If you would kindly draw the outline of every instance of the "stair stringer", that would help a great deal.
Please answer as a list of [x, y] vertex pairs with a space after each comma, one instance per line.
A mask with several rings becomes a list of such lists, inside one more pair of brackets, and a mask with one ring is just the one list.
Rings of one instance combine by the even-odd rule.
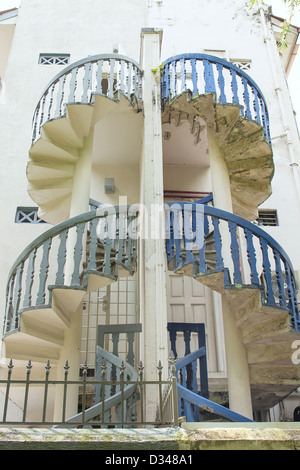
[[[101, 368], [102, 361], [104, 360], [106, 364], [109, 363], [119, 369], [124, 368], [124, 377], [126, 377], [124, 384], [124, 389], [116, 392], [111, 396], [110, 393], [111, 392], [110, 388], [107, 384], [103, 392], [105, 399], [103, 404], [102, 402], [102, 388], [101, 384], [97, 384], [95, 388], [95, 404], [84, 411], [84, 419], [85, 423], [90, 422], [91, 427], [93, 424], [93, 420], [97, 420], [98, 426], [101, 421], [101, 417], [105, 419], [112, 408], [118, 407], [121, 403], [123, 398], [124, 404], [129, 398], [134, 398], [136, 390], [138, 378], [138, 372], [128, 363], [123, 361], [118, 357], [98, 346], [97, 347], [98, 368]], [[83, 412], [81, 412], [65, 420], [69, 427], [75, 427], [81, 424]], [[54, 427], [63, 427], [66, 425], [62, 424]], [[104, 424], [105, 428], [110, 423], [108, 422]], [[122, 421], [127, 421], [125, 415]], [[118, 420], [112, 424], [118, 425]], [[105, 379], [110, 381], [110, 376]], [[134, 383], [126, 383], [127, 382], [136, 382]], [[98, 372], [100, 376], [100, 369]], [[132, 406], [135, 403], [131, 403]]]
[[133, 271], [122, 266], [118, 273], [118, 276], [105, 276], [101, 273], [86, 270], [83, 286], [69, 286], [61, 285], [49, 286], [49, 302], [45, 305], [20, 309], [19, 314], [19, 323], [18, 327], [7, 334], [3, 337], [4, 351], [4, 357], [21, 360], [28, 361], [28, 357], [33, 361], [44, 364], [49, 360], [54, 364], [58, 363], [61, 351], [64, 346], [64, 332], [69, 328], [72, 317], [77, 311], [81, 307], [84, 296], [89, 292], [93, 292], [114, 282], [119, 278], [132, 275]]
[[229, 274], [226, 269], [224, 272], [213, 272], [195, 277], [198, 282], [202, 283], [225, 297], [227, 302], [234, 313], [237, 326], [240, 329], [248, 360], [253, 410], [266, 410], [276, 405], [280, 401], [298, 388], [300, 384], [300, 371], [299, 364], [294, 364], [292, 358], [294, 341], [300, 341], [300, 334], [292, 328], [289, 310], [281, 308], [275, 305], [263, 305], [262, 300], [262, 286], [226, 285]]
[[199, 117], [214, 129], [214, 135], [223, 151], [229, 174], [233, 207], [234, 213], [248, 220], [253, 220], [257, 218], [257, 207], [265, 201], [271, 194], [271, 182], [274, 172], [274, 167], [272, 149], [266, 138], [264, 128], [258, 123], [243, 116], [241, 106], [233, 104], [223, 105], [216, 102], [216, 97], [214, 93], [208, 93], [204, 95], [192, 95], [191, 90], [186, 90], [172, 99], [167, 99], [162, 116], [162, 123], [174, 121], [177, 125], [184, 121], [189, 122], [195, 138], [198, 131], [194, 124], [195, 118]]
[[101, 95], [93, 94], [90, 104], [74, 103], [66, 104], [64, 115], [48, 120], [42, 125], [40, 137], [32, 143], [29, 153], [29, 161], [27, 166], [28, 192], [31, 197], [39, 207], [39, 217], [54, 225], [69, 218], [70, 210], [73, 177], [80, 152], [83, 148], [86, 140], [98, 122], [102, 119], [112, 114], [123, 114], [126, 120], [126, 114], [132, 112], [136, 114], [140, 112], [140, 108], [137, 102], [132, 103], [121, 93], [117, 93], [114, 99]]

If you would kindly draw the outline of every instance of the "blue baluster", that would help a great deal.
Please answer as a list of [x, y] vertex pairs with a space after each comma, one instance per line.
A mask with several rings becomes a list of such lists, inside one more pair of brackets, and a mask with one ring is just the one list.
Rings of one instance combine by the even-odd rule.
[[177, 269], [181, 267], [182, 265], [182, 261], [181, 242], [182, 234], [180, 224], [180, 217], [181, 211], [177, 209], [176, 209], [173, 214], [174, 220], [173, 218], [174, 236], [175, 256], [175, 268]]
[[255, 113], [255, 119], [260, 125], [262, 124], [260, 114], [260, 107], [258, 97], [258, 93], [256, 87], [252, 85], [251, 88], [252, 92], [254, 96], [253, 104]]
[[169, 332], [171, 347], [171, 348], [172, 353], [173, 351], [174, 357], [176, 360], [178, 355], [177, 356], [176, 342], [176, 338], [177, 334], [175, 330], [170, 330]]
[[96, 270], [97, 268], [96, 259], [96, 255], [98, 243], [97, 232], [97, 228], [99, 220], [99, 218], [95, 218], [91, 221], [90, 226], [90, 233], [89, 250], [88, 269], [91, 270]]
[[197, 326], [198, 340], [198, 344], [199, 352], [201, 349], [201, 354], [199, 358], [200, 383], [200, 395], [207, 398], [209, 394], [208, 389], [208, 375], [207, 358], [206, 343], [205, 324], [200, 322]]
[[272, 280], [271, 271], [271, 267], [268, 254], [268, 244], [266, 240], [262, 237], [260, 237], [260, 243], [262, 252], [263, 270], [264, 277], [266, 285], [266, 299], [268, 304], [275, 304], [275, 300], [273, 291]]
[[167, 64], [166, 71], [166, 81], [165, 96], [165, 100], [167, 99], [170, 94], [170, 64]]
[[231, 87], [233, 95], [232, 98], [233, 104], [239, 104], [238, 89], [237, 79], [236, 76], [236, 72], [234, 69], [230, 69], [231, 79], [232, 77], [231, 83]]
[[205, 254], [204, 221], [204, 206], [199, 204], [193, 204], [193, 229], [195, 236], [195, 241], [198, 248], [199, 256], [199, 262], [198, 271], [194, 274], [203, 274], [207, 271], [207, 267]]
[[30, 307], [31, 305], [32, 293], [32, 289], [34, 278], [36, 253], [37, 253], [37, 249], [36, 246], [30, 254], [28, 261], [27, 275], [26, 282], [26, 288], [24, 298], [23, 308]]
[[185, 265], [189, 264], [193, 262], [193, 215], [192, 206], [190, 205], [186, 205], [186, 203], [183, 207], [182, 213], [183, 223], [183, 235], [184, 245], [186, 252]]
[[96, 81], [96, 92], [97, 94], [101, 94], [103, 93], [102, 88], [103, 73], [102, 70], [103, 64], [103, 60], [101, 59], [102, 60], [98, 60], [97, 64]]
[[63, 285], [64, 283], [64, 269], [66, 258], [66, 254], [67, 250], [66, 247], [66, 243], [68, 235], [68, 229], [61, 231], [60, 238], [60, 243], [57, 256], [57, 266], [58, 264], [55, 283], [57, 285]]
[[175, 60], [171, 62], [172, 70], [172, 74], [171, 91], [171, 96], [173, 97], [177, 95], [177, 70], [176, 72], [177, 61]]
[[203, 59], [204, 70], [205, 90], [206, 93], [214, 93], [216, 92], [215, 87], [213, 72], [212, 64], [209, 60], [205, 59], [204, 61]]
[[220, 271], [224, 269], [224, 263], [222, 255], [222, 241], [219, 226], [219, 222], [220, 224], [219, 218], [212, 216], [212, 223], [214, 227], [214, 233], [213, 231], [214, 241], [214, 246], [216, 253], [216, 269]]
[[245, 228], [244, 230], [247, 246], [247, 255], [248, 261], [250, 268], [251, 283], [257, 285], [259, 285], [259, 279], [256, 267], [256, 254], [255, 249], [253, 243], [253, 237], [252, 232], [248, 229]]
[[166, 245], [167, 261], [169, 262], [171, 259], [172, 254], [171, 235], [171, 215], [170, 210], [168, 205], [166, 203], [165, 208], [165, 227]]
[[277, 283], [278, 287], [278, 292], [279, 302], [281, 306], [285, 308], [286, 306], [286, 299], [284, 289], [284, 280], [282, 272], [280, 257], [280, 256], [277, 250], [273, 248], [273, 253], [275, 262], [276, 278]]
[[190, 59], [190, 61], [192, 69], [192, 77], [193, 91], [193, 95], [197, 95], [198, 93], [198, 87], [197, 85], [198, 79], [196, 65], [196, 59]]
[[72, 286], [76, 286], [80, 285], [80, 272], [79, 272], [81, 260], [82, 260], [83, 244], [83, 239], [82, 241], [84, 231], [85, 229], [85, 223], [81, 223], [76, 226], [77, 236], [76, 241], [74, 249], [74, 266], [71, 283]]
[[17, 271], [16, 285], [15, 296], [14, 315], [15, 323], [15, 328], [17, 329], [19, 325], [19, 309], [21, 300], [22, 290], [22, 281], [24, 265], [24, 259], [19, 265]]
[[234, 271], [233, 275], [235, 284], [242, 284], [242, 280], [240, 268], [240, 262], [239, 247], [237, 239], [237, 227], [235, 223], [230, 221], [229, 220], [228, 225], [231, 236], [231, 255], [233, 263]]
[[40, 281], [39, 288], [37, 296], [36, 305], [44, 305], [45, 303], [46, 294], [45, 290], [46, 282], [48, 276], [49, 264], [49, 253], [52, 241], [51, 237], [44, 242], [43, 247], [43, 254], [40, 266], [40, 272], [39, 279]]
[[245, 115], [248, 119], [252, 119], [252, 116], [250, 106], [250, 100], [248, 88], [248, 81], [243, 75], [242, 77], [242, 81], [244, 88], [244, 94], [243, 92], [245, 107]]
[[181, 88], [182, 93], [186, 88], [186, 71], [185, 60], [186, 59], [182, 58], [180, 60], [181, 71], [180, 69]]
[[218, 74], [218, 81], [220, 92], [220, 100], [221, 104], [226, 104], [225, 85], [225, 83], [223, 73], [223, 65], [218, 63], [215, 65], [217, 66]]
[[290, 312], [292, 325], [296, 330], [300, 331], [300, 323], [298, 306], [295, 288], [295, 284], [293, 281], [293, 276], [291, 272], [291, 269], [285, 259], [284, 262], [286, 282], [286, 288], [288, 300], [288, 308]]

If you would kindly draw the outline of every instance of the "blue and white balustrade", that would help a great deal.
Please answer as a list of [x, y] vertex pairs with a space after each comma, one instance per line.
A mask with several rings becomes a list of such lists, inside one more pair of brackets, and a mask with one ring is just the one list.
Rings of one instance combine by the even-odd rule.
[[6, 311], [4, 323], [4, 335], [19, 329], [20, 325], [20, 314], [24, 311], [51, 308], [53, 289], [64, 287], [76, 290], [81, 289], [86, 291], [90, 275], [101, 277], [114, 281], [122, 274], [121, 270], [132, 275], [136, 269], [137, 247], [137, 222], [138, 214], [135, 206], [111, 206], [95, 210], [76, 216], [49, 229], [33, 241], [20, 255], [14, 264], [9, 274], [6, 293]]
[[204, 204], [181, 202], [174, 202], [166, 205], [166, 247], [169, 269], [176, 271], [182, 270], [189, 266], [193, 276], [199, 279], [203, 276], [222, 272], [224, 276], [224, 289], [232, 287], [250, 287], [260, 289], [261, 293], [262, 304], [287, 310], [290, 314], [292, 328], [296, 331], [300, 331], [300, 319], [297, 301], [295, 276], [291, 262], [287, 254], [277, 242], [268, 234], [257, 226], [240, 217]]
[[271, 144], [269, 125], [269, 118], [266, 103], [262, 93], [258, 86], [250, 76], [233, 64], [217, 57], [208, 54], [184, 54], [171, 57], [164, 62], [161, 83], [163, 107], [169, 99], [171, 103], [177, 96], [189, 90], [192, 98], [202, 95], [211, 94], [215, 95], [215, 101], [216, 105], [232, 105], [239, 106], [241, 111], [241, 116], [258, 124], [264, 129], [265, 137], [268, 143]]
[[116, 54], [112, 55], [105, 54], [101, 54], [85, 58], [74, 63], [65, 68], [58, 74], [54, 78], [47, 86], [43, 92], [35, 110], [32, 127], [33, 131], [32, 138], [32, 143], [35, 143], [41, 135], [41, 131], [43, 124], [53, 119], [57, 119], [66, 116], [66, 109], [68, 104], [74, 104], [93, 105], [95, 95], [104, 96], [112, 100], [118, 100], [121, 93], [134, 105], [141, 100], [142, 92], [142, 74], [137, 63], [128, 57]]

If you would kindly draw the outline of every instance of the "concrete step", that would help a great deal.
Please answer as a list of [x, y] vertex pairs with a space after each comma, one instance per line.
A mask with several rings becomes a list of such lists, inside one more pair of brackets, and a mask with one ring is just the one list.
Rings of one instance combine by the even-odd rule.
[[53, 164], [50, 162], [36, 162], [30, 161], [27, 166], [27, 177], [29, 182], [33, 185], [45, 185], [45, 181], [55, 181], [64, 180], [72, 177], [74, 170], [74, 164], [67, 162], [61, 162]]
[[43, 138], [49, 141], [53, 144], [58, 146], [62, 148], [69, 147], [76, 149], [83, 147], [83, 135], [77, 134], [76, 129], [74, 129], [68, 117], [65, 116], [60, 118], [54, 119], [47, 122], [43, 126]]
[[69, 147], [65, 145], [64, 148], [48, 140], [47, 140], [46, 136], [42, 137], [38, 141], [34, 143], [29, 152], [30, 161], [36, 162], [45, 163], [51, 162], [52, 165], [55, 162], [60, 162], [73, 163], [77, 161], [78, 155], [77, 149], [73, 147]]
[[[18, 330], [14, 330], [4, 338], [5, 352], [5, 357], [15, 359], [28, 361], [29, 358], [37, 362], [44, 362], [49, 360], [58, 362], [60, 351], [64, 344], [64, 333], [69, 328], [73, 316], [81, 313], [83, 297], [88, 293], [96, 291], [116, 281], [117, 277], [111, 276], [106, 276], [96, 271], [91, 271], [83, 270], [82, 283], [84, 287], [52, 286], [49, 287], [50, 292], [49, 305], [26, 308], [20, 312], [20, 322]], [[118, 277], [131, 275], [127, 269], [120, 267], [118, 270]]]
[[4, 338], [3, 343], [4, 350], [3, 355], [4, 357], [11, 358], [15, 360], [23, 360], [28, 361], [28, 358], [35, 362], [40, 362], [44, 364], [49, 360], [53, 363], [57, 363], [60, 356], [61, 345], [47, 339], [41, 338], [32, 334], [32, 331], [26, 332], [19, 331]]
[[70, 211], [71, 193], [70, 191], [60, 196], [45, 203], [39, 205], [38, 216], [43, 220], [51, 224], [56, 225], [56, 224], [66, 220], [70, 218]]

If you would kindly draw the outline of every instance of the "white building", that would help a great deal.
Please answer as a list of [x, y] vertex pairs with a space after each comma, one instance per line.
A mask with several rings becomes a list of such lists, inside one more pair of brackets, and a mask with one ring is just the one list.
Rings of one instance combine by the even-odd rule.
[[[299, 28], [291, 27], [286, 51], [279, 53], [277, 42], [283, 20], [272, 15], [268, 6], [250, 10], [247, 0], [186, 1], [152, 0], [63, 2], [56, 0], [22, 0], [20, 8], [0, 13], [0, 69], [2, 88], [0, 97], [2, 253], [0, 293], [3, 333], [2, 356], [2, 377], [6, 377], [8, 360], [13, 358], [15, 378], [23, 377], [28, 360], [32, 360], [34, 377], [40, 378], [49, 359], [54, 380], [63, 380], [66, 360], [70, 365], [68, 378], [77, 381], [80, 368], [86, 363], [92, 375], [96, 369], [96, 345], [125, 357], [144, 363], [144, 380], [155, 380], [158, 362], [162, 363], [166, 379], [171, 349], [168, 330], [178, 324], [178, 357], [198, 349], [197, 325], [205, 325], [209, 393], [205, 397], [221, 403], [248, 420], [293, 419], [293, 410], [300, 402], [296, 390], [300, 383], [300, 320], [297, 299], [300, 255], [299, 137], [286, 80], [296, 51]], [[144, 404], [148, 420], [153, 420], [158, 406], [157, 393], [146, 392]], [[62, 392], [59, 386], [51, 396], [50, 420], [61, 416]], [[28, 405], [28, 420], [36, 421], [41, 398], [36, 387], [35, 401]], [[79, 393], [76, 387], [68, 403], [67, 418], [77, 414]], [[24, 412], [24, 392], [13, 386], [10, 399]], [[277, 411], [288, 395], [292, 394], [284, 416]], [[133, 351], [125, 336], [132, 338], [131, 328], [136, 331]], [[123, 232], [123, 223], [131, 229]]]

